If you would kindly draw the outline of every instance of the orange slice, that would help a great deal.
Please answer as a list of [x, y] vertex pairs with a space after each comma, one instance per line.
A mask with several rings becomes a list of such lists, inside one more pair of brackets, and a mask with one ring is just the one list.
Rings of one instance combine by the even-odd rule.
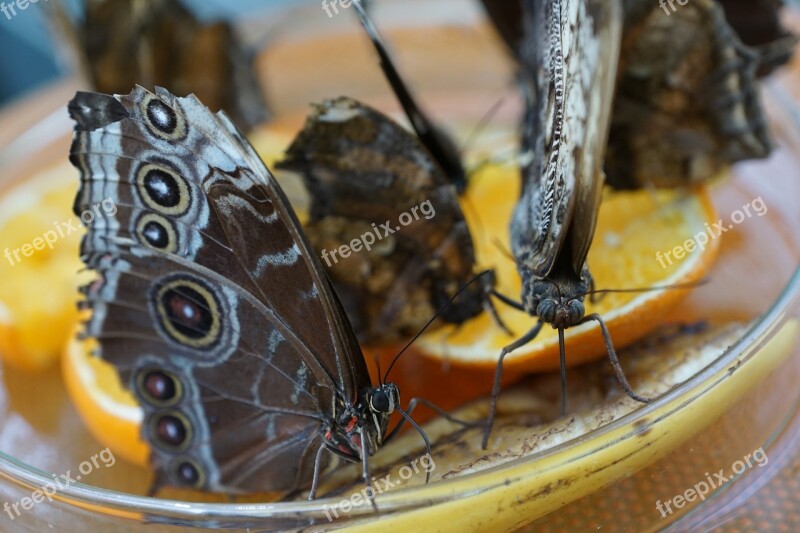
[[[652, 191], [606, 192], [600, 211], [597, 229], [587, 260], [597, 289], [639, 288], [689, 283], [700, 280], [710, 268], [718, 252], [719, 241], [708, 237], [705, 224], [716, 221], [717, 217], [706, 190], [701, 188], [691, 192]], [[499, 292], [519, 301], [521, 292], [520, 279], [513, 261], [506, 255], [509, 248], [509, 219], [519, 194], [519, 170], [510, 166], [489, 167], [474, 179], [465, 198], [464, 210], [475, 239], [479, 266], [495, 268]], [[485, 313], [456, 330], [447, 327], [423, 337], [417, 345], [423, 354], [448, 361], [452, 364], [477, 368], [494, 368], [501, 349], [535, 326], [536, 318], [498, 303], [501, 318], [518, 337], [507, 336]], [[608, 326], [616, 348], [621, 348], [644, 336], [661, 322], [666, 311], [679, 303], [688, 293], [689, 289], [664, 289], [638, 293], [608, 293], [595, 304], [586, 298], [586, 313], [599, 312]], [[505, 368], [510, 371], [540, 371], [557, 369], [559, 365], [557, 331], [546, 325], [534, 341], [508, 355], [505, 360]], [[589, 323], [566, 330], [566, 355], [568, 365], [577, 365], [606, 355], [605, 347], [597, 323]], [[689, 243], [702, 233], [697, 242], [705, 241], [703, 249]], [[675, 254], [676, 247], [692, 251]], [[495, 238], [502, 242], [502, 249], [495, 244]]]
[[5, 363], [24, 370], [37, 371], [50, 367], [56, 362], [76, 319], [78, 272], [82, 265], [77, 253], [83, 231], [80, 221], [71, 211], [76, 185], [75, 173], [67, 162], [42, 173], [6, 192], [0, 200], [0, 280], [0, 355]]
[[74, 334], [72, 338], [67, 344], [62, 358], [62, 373], [67, 391], [85, 424], [94, 437], [103, 445], [108, 447], [117, 455], [132, 463], [142, 466], [148, 465], [150, 448], [140, 437], [140, 427], [144, 417], [143, 412], [132, 393], [123, 386], [114, 367], [109, 363], [91, 354], [96, 346], [96, 339], [79, 340]]

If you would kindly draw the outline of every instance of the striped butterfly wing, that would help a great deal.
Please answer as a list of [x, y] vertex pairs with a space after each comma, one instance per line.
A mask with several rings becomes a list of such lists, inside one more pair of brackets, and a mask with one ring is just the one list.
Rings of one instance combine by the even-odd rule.
[[178, 98], [160, 88], [154, 94], [138, 86], [126, 97], [79, 92], [68, 107], [76, 125], [70, 159], [82, 176], [74, 208], [76, 214], [107, 198], [117, 207], [91, 221], [80, 252], [87, 267], [97, 272], [97, 280], [84, 288], [84, 306], [92, 310], [84, 334], [100, 341], [97, 355], [115, 364], [123, 383], [133, 391], [144, 410], [143, 436], [150, 444], [159, 482], [222, 492], [290, 490], [307, 484], [313, 471], [313, 456], [337, 406], [349, 406], [370, 382], [361, 351], [281, 189], [251, 147], [223, 113], [214, 115], [194, 97]]
[[[305, 229], [331, 275], [353, 325], [362, 341], [371, 344], [382, 344], [412, 337], [465, 284], [472, 279], [475, 260], [473, 244], [453, 185], [419, 140], [388, 117], [354, 100], [343, 97], [316, 105], [304, 128], [292, 143], [279, 167], [300, 173], [311, 196], [310, 220]], [[460, 323], [482, 312], [483, 294], [478, 283], [470, 286], [442, 315], [443, 321]]]
[[523, 191], [513, 214], [511, 228], [513, 253], [528, 273], [543, 278], [551, 274], [558, 263], [580, 277], [594, 232], [604, 178], [602, 170], [620, 41], [622, 12], [618, 0], [557, 0], [549, 2], [526, 0], [523, 4], [524, 37], [520, 49], [522, 84], [527, 93], [523, 132]]

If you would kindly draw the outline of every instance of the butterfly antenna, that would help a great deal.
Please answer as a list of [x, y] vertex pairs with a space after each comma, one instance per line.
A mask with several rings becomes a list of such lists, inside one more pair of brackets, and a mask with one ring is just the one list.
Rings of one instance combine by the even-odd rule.
[[[427, 435], [417, 423], [411, 418], [409, 414], [402, 409], [398, 407], [396, 409], [403, 417], [421, 436], [425, 443], [426, 449], [426, 453], [429, 458], [432, 457], [431, 444], [429, 439]], [[426, 484], [429, 483], [431, 470], [426, 468]]]
[[[485, 157], [477, 162], [474, 167], [469, 170], [468, 174], [472, 177], [481, 172], [483, 169], [491, 164], [505, 164], [511, 161], [521, 160], [518, 154], [518, 150], [516, 147], [512, 147], [495, 152], [493, 156]], [[511, 153], [509, 154], [504, 154], [503, 151]]]
[[472, 129], [465, 140], [460, 151], [461, 156], [464, 157], [474, 146], [477, 140], [484, 130], [502, 107], [505, 104], [507, 97], [503, 95], [495, 101], [492, 105], [482, 116], [477, 123]]
[[482, 235], [486, 235], [485, 226], [479, 212], [472, 200], [466, 196], [461, 197], [462, 204], [471, 214], [471, 219], [474, 220], [476, 228], [475, 234]]
[[377, 374], [379, 381], [379, 385], [384, 385], [384, 382], [382, 380], [382, 375], [380, 363], [380, 358], [378, 354], [377, 353], [373, 353], [373, 357], [375, 362]]
[[699, 287], [711, 282], [710, 278], [704, 278], [698, 281], [665, 285], [654, 286], [642, 288], [612, 289], [605, 289], [591, 290], [578, 295], [579, 296], [614, 293], [642, 293], [660, 290], [686, 289]]
[[413, 344], [426, 330], [449, 306], [463, 292], [472, 284], [483, 276], [492, 273], [488, 270], [476, 275], [461, 287], [458, 290], [428, 321], [400, 351], [393, 359], [384, 376], [384, 382], [386, 382], [391, 371], [396, 363], [405, 351], [413, 345]]
[[382, 38], [378, 32], [371, 18], [362, 4], [363, 0], [353, 0], [353, 5], [364, 29], [374, 46], [379, 56], [382, 69], [418, 137], [454, 185], [460, 194], [466, 189], [466, 172], [461, 161], [459, 152], [451, 138], [428, 118], [417, 104], [410, 91], [395, 67]]

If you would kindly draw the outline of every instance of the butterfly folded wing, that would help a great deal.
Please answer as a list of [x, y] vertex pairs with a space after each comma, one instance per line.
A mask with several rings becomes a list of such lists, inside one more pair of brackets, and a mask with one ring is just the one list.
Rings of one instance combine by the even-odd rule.
[[221, 21], [209, 23], [200, 20], [178, 0], [83, 0], [83, 15], [79, 21], [71, 17], [61, 4], [51, 5], [53, 21], [68, 39], [84, 73], [98, 92], [112, 94], [125, 91], [137, 83], [150, 87], [162, 86], [179, 93], [193, 92], [210, 107], [224, 109], [241, 127], [250, 128], [266, 120], [269, 116], [253, 65], [253, 55], [230, 23]]
[[[300, 173], [311, 196], [310, 220], [306, 228], [314, 247], [326, 263], [337, 290], [362, 341], [369, 343], [385, 343], [412, 336], [465, 284], [472, 279], [475, 260], [473, 244], [453, 186], [417, 138], [384, 115], [349, 98], [339, 98], [316, 106], [302, 131], [291, 145], [279, 167]], [[452, 307], [466, 316], [443, 318], [463, 321], [481, 312], [482, 299], [476, 290], [459, 297]]]
[[70, 158], [82, 175], [74, 211], [81, 214], [102, 201], [113, 200], [114, 210], [96, 211], [81, 247], [86, 266], [98, 272], [98, 279], [83, 290], [92, 313], [86, 324], [86, 334], [100, 339], [99, 355], [117, 365], [123, 382], [138, 396], [147, 416], [142, 433], [153, 446], [153, 460], [162, 481], [217, 491], [290, 490], [307, 483], [313, 470], [313, 455], [335, 410], [354, 401], [362, 388], [371, 386], [366, 367], [352, 332], [336, 313], [340, 307], [317, 261], [310, 255], [294, 215], [272, 177], [225, 115], [213, 115], [193, 97], [177, 98], [162, 89], [153, 94], [137, 86], [127, 97], [79, 93], [69, 106], [77, 125]]
[[566, 71], [567, 94], [576, 93], [575, 97], [570, 99], [575, 102], [572, 113], [567, 112], [568, 122], [575, 120], [575, 130], [586, 132], [573, 141], [579, 148], [578, 178], [579, 184], [575, 192], [576, 196], [572, 222], [569, 235], [573, 273], [582, 273], [595, 231], [605, 179], [603, 168], [610, 123], [622, 29], [622, 13], [618, 0], [586, 2], [586, 22], [581, 24], [577, 18], [569, 22], [574, 29], [573, 41], [569, 48], [571, 55], [579, 57], [568, 58], [569, 67]]
[[[747, 159], [766, 157], [773, 148], [758, 90], [758, 75], [788, 58], [793, 46], [791, 37], [773, 35], [774, 40], [760, 47], [747, 46], [741, 39], [747, 36], [747, 28], [731, 25], [724, 8], [731, 2], [699, 0], [671, 9], [646, 0], [626, 0], [626, 15], [615, 105], [606, 166], [609, 183], [616, 188], [638, 188], [644, 186], [670, 187], [700, 182], [713, 177], [732, 163]], [[769, 8], [762, 2], [747, 2], [752, 19], [761, 18]]]
[[594, 231], [603, 181], [601, 169], [607, 132], [621, 28], [622, 13], [618, 2], [604, 2], [592, 0], [567, 0], [553, 2], [523, 1], [524, 37], [520, 46], [521, 76], [526, 98], [523, 132], [522, 194], [514, 212], [511, 225], [512, 250], [526, 276], [548, 277], [561, 262], [571, 266], [574, 274], [580, 276]]
[[[767, 157], [772, 146], [757, 88], [757, 78], [787, 62], [798, 40], [781, 27], [779, 13], [781, 0], [700, 0], [673, 6], [649, 0], [623, 0], [623, 34], [608, 151], [605, 164], [609, 184], [616, 188], [638, 188], [644, 186], [672, 187], [711, 178], [731, 163], [745, 159]], [[518, 16], [520, 0], [481, 0], [488, 14], [502, 38], [526, 70], [524, 55], [532, 34], [523, 28], [523, 17]], [[544, 35], [544, 27], [532, 35]]]

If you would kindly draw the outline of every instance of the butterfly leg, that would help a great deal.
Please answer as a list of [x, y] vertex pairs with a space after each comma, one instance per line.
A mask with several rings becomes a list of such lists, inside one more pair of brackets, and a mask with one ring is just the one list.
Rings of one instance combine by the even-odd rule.
[[[415, 429], [420, 435], [424, 441], [426, 446], [426, 453], [428, 457], [432, 457], [431, 445], [428, 437], [419, 425], [411, 418], [409, 413], [398, 407], [397, 410], [405, 420], [409, 422]], [[426, 470], [426, 484], [430, 481], [430, 470]]]
[[483, 450], [487, 448], [489, 436], [493, 425], [496, 412], [497, 399], [499, 395], [503, 371], [503, 362], [506, 355], [523, 346], [535, 338], [543, 326], [541, 319], [535, 326], [522, 337], [502, 349], [497, 365], [494, 379], [491, 397], [489, 413], [486, 422], [482, 445]]
[[146, 494], [147, 496], [152, 498], [155, 497], [159, 490], [165, 485], [167, 480], [166, 475], [161, 469], [156, 469], [154, 477]]
[[359, 431], [361, 443], [362, 469], [362, 478], [366, 488], [364, 492], [368, 499], [372, 508], [375, 512], [379, 512], [374, 499], [374, 490], [370, 484], [370, 477], [368, 464], [367, 439], [366, 439], [364, 427], [361, 427]]
[[308, 498], [309, 502], [310, 501], [315, 499], [319, 481], [321, 465], [321, 460], [322, 454], [326, 447], [324, 443], [320, 445], [320, 446], [316, 454], [314, 466], [314, 470], [312, 483]]
[[625, 376], [617, 355], [613, 346], [610, 334], [605, 323], [602, 319], [599, 314], [594, 313], [587, 316], [578, 323], [581, 324], [593, 320], [597, 321], [600, 326], [609, 357], [610, 362], [612, 366], [618, 381], [628, 396], [635, 400], [644, 403], [648, 403], [652, 400], [641, 396], [635, 393], [632, 389]]
[[484, 310], [488, 312], [492, 317], [493, 321], [510, 336], [514, 336], [514, 334], [507, 326], [500, 317], [494, 304], [491, 297], [495, 295], [494, 284], [495, 286], [496, 278], [493, 270], [486, 270], [477, 275], [481, 280], [481, 284], [484, 295], [483, 304]]
[[[412, 398], [409, 402], [406, 412], [410, 417], [417, 405], [421, 404], [426, 406], [442, 417], [453, 423], [461, 425], [465, 427], [475, 427], [483, 424], [484, 423], [467, 422], [454, 417], [441, 408], [429, 401], [422, 398]], [[404, 425], [407, 420], [403, 419], [392, 430], [383, 441], [383, 444], [385, 444], [398, 435], [400, 430]]]
[[502, 294], [495, 290], [491, 290], [491, 295], [510, 307], [520, 311], [526, 311], [526, 310], [523, 304], [512, 299]]

